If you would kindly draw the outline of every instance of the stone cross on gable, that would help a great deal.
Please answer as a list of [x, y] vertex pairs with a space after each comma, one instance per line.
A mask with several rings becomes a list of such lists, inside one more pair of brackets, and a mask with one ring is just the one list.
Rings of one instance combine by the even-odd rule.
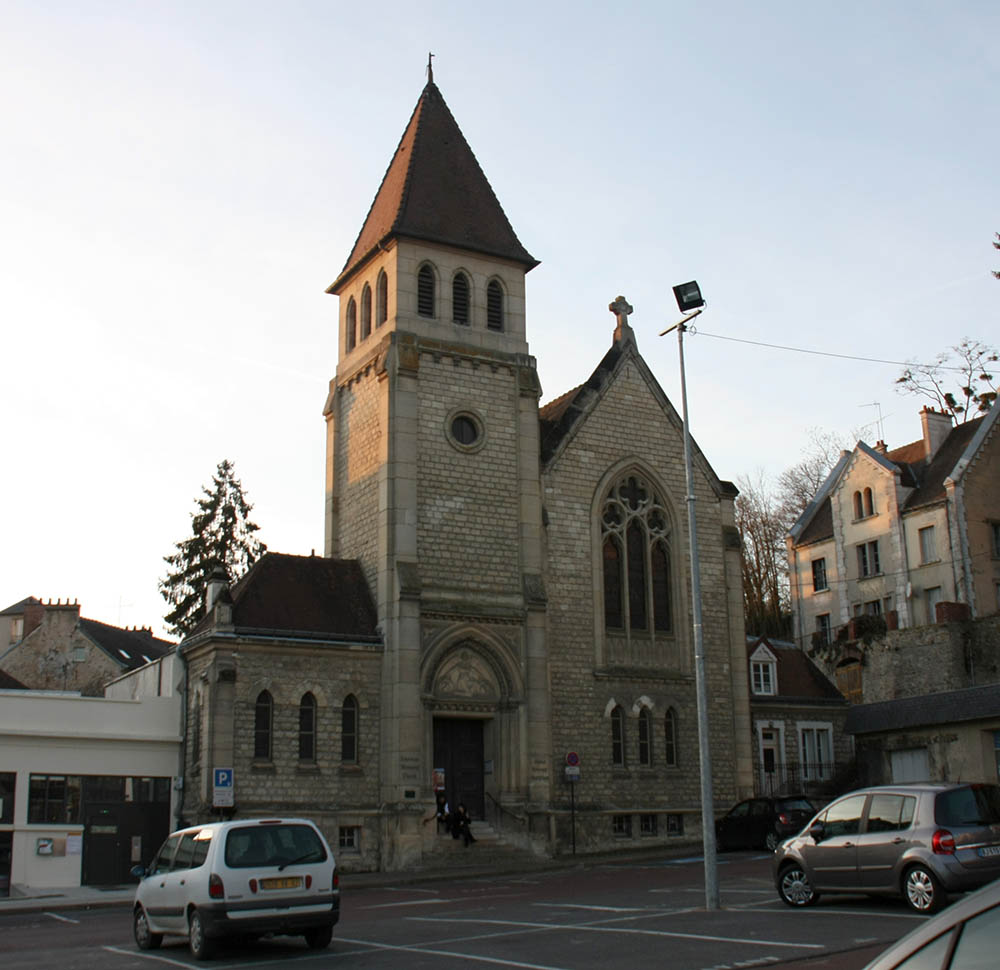
[[617, 321], [617, 325], [614, 334], [614, 341], [617, 342], [627, 335], [633, 335], [628, 320], [628, 316], [633, 312], [633, 308], [623, 296], [619, 295], [613, 302], [609, 304], [609, 310], [616, 315]]

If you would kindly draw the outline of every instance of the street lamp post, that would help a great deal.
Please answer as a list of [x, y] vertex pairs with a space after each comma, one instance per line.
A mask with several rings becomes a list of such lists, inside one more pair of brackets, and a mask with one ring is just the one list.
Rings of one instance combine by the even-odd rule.
[[695, 673], [699, 743], [703, 846], [705, 881], [705, 902], [707, 910], [716, 910], [720, 907], [718, 883], [710, 744], [701, 602], [700, 571], [697, 537], [691, 439], [688, 412], [683, 345], [683, 338], [688, 322], [703, 311], [704, 304], [697, 283], [692, 282], [673, 287], [680, 311], [688, 314], [678, 323], [661, 332], [661, 337], [677, 329], [679, 352], [685, 461], [692, 602]]

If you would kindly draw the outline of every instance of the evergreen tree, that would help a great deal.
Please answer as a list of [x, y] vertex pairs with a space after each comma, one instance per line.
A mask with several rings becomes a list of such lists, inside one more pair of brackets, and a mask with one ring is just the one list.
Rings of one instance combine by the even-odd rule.
[[260, 527], [249, 519], [253, 507], [246, 499], [232, 462], [224, 459], [217, 467], [213, 480], [213, 488], [202, 487], [203, 496], [195, 501], [199, 510], [192, 514], [192, 535], [176, 544], [174, 553], [163, 558], [170, 568], [167, 576], [159, 582], [160, 593], [173, 609], [163, 618], [171, 633], [181, 637], [188, 635], [204, 613], [206, 587], [214, 567], [220, 565], [224, 568], [232, 585], [266, 552], [266, 546], [254, 536]]

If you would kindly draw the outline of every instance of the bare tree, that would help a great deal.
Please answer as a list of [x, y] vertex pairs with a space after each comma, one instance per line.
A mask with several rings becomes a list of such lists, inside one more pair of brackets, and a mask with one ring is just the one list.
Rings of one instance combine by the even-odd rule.
[[[939, 354], [928, 364], [910, 364], [896, 380], [897, 391], [919, 395], [935, 403], [940, 410], [950, 413], [959, 424], [989, 410], [997, 398], [997, 386], [991, 365], [1000, 359], [996, 349], [977, 340], [964, 337], [959, 344]], [[955, 380], [959, 386], [953, 391], [948, 388]]]
[[786, 533], [791, 528], [808, 505], [816, 495], [840, 456], [841, 451], [851, 446], [844, 436], [831, 431], [813, 427], [809, 433], [809, 444], [799, 461], [779, 475], [777, 481], [777, 502], [780, 516]]
[[769, 485], [762, 470], [758, 470], [753, 477], [741, 477], [737, 482], [740, 492], [735, 504], [736, 523], [742, 537], [741, 556], [745, 621], [747, 632], [752, 635], [786, 636], [789, 631], [789, 601], [784, 537], [785, 531], [776, 497]]

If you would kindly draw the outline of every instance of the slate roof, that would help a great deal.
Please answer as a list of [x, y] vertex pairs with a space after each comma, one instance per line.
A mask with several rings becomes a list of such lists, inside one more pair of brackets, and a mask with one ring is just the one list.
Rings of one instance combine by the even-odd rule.
[[854, 706], [850, 708], [845, 726], [846, 732], [852, 734], [871, 734], [936, 725], [1000, 717], [1000, 683], [982, 686]]
[[172, 651], [176, 645], [171, 642], [153, 637], [150, 629], [124, 629], [81, 617], [78, 622], [79, 629], [99, 648], [121, 667], [125, 670], [134, 670]]
[[773, 695], [751, 694], [751, 702], [787, 703], [791, 700], [806, 700], [847, 704], [845, 698], [808, 656], [793, 643], [764, 637], [747, 637], [747, 661], [762, 643], [776, 656], [777, 693]]
[[922, 467], [917, 489], [908, 497], [904, 507], [904, 511], [943, 500], [946, 495], [944, 483], [952, 472], [985, 418], [976, 418], [968, 421], [953, 428], [930, 462]]
[[520, 243], [491, 187], [436, 85], [430, 81], [424, 88], [385, 175], [345, 266], [327, 292], [334, 294], [342, 283], [388, 239], [399, 236], [450, 245], [523, 264], [528, 270], [539, 264]]
[[29, 596], [1, 611], [0, 616], [12, 615], [16, 616], [22, 614], [26, 606], [31, 605], [40, 605], [41, 601], [33, 596]]
[[[246, 635], [265, 635], [362, 642], [381, 642], [376, 611], [363, 571], [358, 561], [309, 556], [300, 556], [267, 552], [231, 590], [232, 623], [236, 633]], [[212, 616], [204, 616], [188, 639], [213, 630]]]
[[833, 525], [832, 504], [828, 496], [821, 504], [796, 541], [800, 544], [806, 544], [832, 538], [834, 534]]

